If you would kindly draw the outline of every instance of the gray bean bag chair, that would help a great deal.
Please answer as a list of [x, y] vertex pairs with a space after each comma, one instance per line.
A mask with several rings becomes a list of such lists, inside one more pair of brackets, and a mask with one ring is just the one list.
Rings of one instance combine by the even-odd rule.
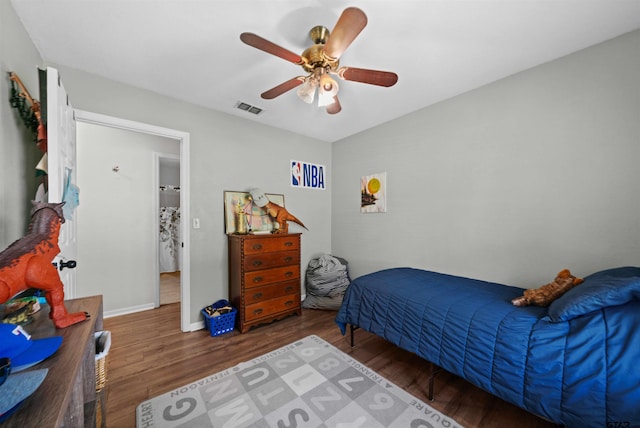
[[305, 308], [315, 309], [336, 310], [340, 308], [346, 290], [350, 283], [348, 271], [348, 262], [344, 259], [327, 254], [324, 254], [319, 257], [314, 258], [310, 261], [306, 271], [306, 297], [302, 305]]

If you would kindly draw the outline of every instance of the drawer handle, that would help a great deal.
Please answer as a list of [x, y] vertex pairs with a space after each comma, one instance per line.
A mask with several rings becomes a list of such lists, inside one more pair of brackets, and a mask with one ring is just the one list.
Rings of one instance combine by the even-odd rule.
[[254, 283], [258, 283], [262, 281], [263, 279], [263, 278], [259, 276], [260, 277], [255, 277], [253, 280]]
[[252, 248], [255, 250], [259, 250], [262, 249], [262, 244], [258, 243], [255, 244], [254, 243]]
[[286, 256], [288, 257], [285, 257], [284, 261], [286, 262], [290, 262], [294, 259], [290, 256]]
[[289, 271], [285, 273], [284, 276], [289, 277], [293, 276], [293, 272]]
[[284, 246], [289, 247], [293, 246], [293, 242], [289, 241], [288, 241], [284, 243]]
[[256, 309], [253, 311], [254, 315], [258, 315], [262, 313], [263, 311], [263, 309], [261, 308], [257, 308], [259, 309]]
[[293, 287], [292, 286], [288, 286], [285, 288], [285, 292], [288, 292], [293, 291]]
[[253, 266], [257, 267], [262, 265], [263, 262], [260, 260], [256, 260], [253, 262]]
[[293, 305], [293, 301], [290, 300], [286, 302], [285, 305], [285, 306], [289, 306]]
[[253, 295], [253, 299], [258, 299], [262, 297], [263, 295], [263, 293], [262, 292], [258, 292]]

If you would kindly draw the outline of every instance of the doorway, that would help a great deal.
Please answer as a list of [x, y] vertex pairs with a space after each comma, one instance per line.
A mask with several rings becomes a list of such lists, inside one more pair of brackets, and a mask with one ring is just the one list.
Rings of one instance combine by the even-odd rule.
[[154, 175], [158, 181], [158, 212], [156, 216], [159, 220], [159, 245], [158, 249], [159, 263], [159, 281], [156, 307], [163, 305], [176, 303], [180, 301], [180, 283], [182, 264], [180, 247], [181, 243], [180, 232], [181, 219], [180, 186], [180, 156], [163, 153], [154, 153]]
[[[148, 203], [147, 215], [137, 218], [137, 228], [146, 228], [155, 232], [146, 245], [137, 240], [125, 239], [119, 242], [119, 248], [110, 248], [110, 252], [104, 252], [103, 271], [111, 274], [116, 270], [122, 277], [128, 274], [126, 264], [138, 262], [136, 254], [151, 252], [151, 257], [141, 262], [146, 273], [144, 279], [120, 291], [117, 297], [125, 300], [130, 306], [119, 304], [110, 310], [105, 301], [105, 317], [120, 315], [141, 310], [151, 309], [159, 304], [159, 262], [158, 251], [159, 247], [158, 192], [158, 174], [143, 191], [148, 195], [153, 195]], [[189, 133], [84, 111], [76, 110], [76, 121], [116, 130], [126, 131], [132, 134], [161, 137], [179, 143], [179, 153], [176, 157], [179, 163], [180, 187], [179, 197], [181, 209], [181, 216], [185, 219], [189, 219], [189, 157]], [[188, 221], [182, 221], [179, 228], [180, 242], [178, 246], [181, 263], [180, 285], [181, 331], [186, 332], [192, 330], [190, 319], [190, 270]], [[113, 165], [108, 173], [112, 179], [116, 178], [125, 184], [133, 183], [138, 169], [134, 164], [125, 169], [114, 160]], [[146, 291], [140, 296], [141, 283], [150, 281], [156, 286], [150, 292]], [[106, 289], [117, 287], [118, 281], [113, 280], [107, 285], [102, 285]], [[152, 167], [152, 162], [148, 160], [136, 163], [147, 167]], [[118, 223], [104, 225], [115, 230], [122, 226]], [[118, 204], [125, 215], [128, 207], [126, 203]], [[130, 248], [136, 245], [145, 247], [136, 253]], [[109, 255], [114, 258], [120, 257], [118, 262], [110, 265]], [[128, 161], [127, 156], [122, 156], [123, 162]], [[106, 174], [104, 166], [99, 173]], [[147, 218], [156, 215], [150, 222]], [[127, 258], [128, 250], [132, 255]], [[78, 183], [82, 191], [82, 182]], [[134, 149], [135, 143], [130, 147]]]

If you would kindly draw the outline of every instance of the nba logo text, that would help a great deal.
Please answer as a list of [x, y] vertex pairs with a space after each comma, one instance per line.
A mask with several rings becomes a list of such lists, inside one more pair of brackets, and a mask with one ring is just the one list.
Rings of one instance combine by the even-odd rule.
[[290, 160], [291, 186], [294, 187], [317, 189], [325, 190], [325, 168], [324, 166], [296, 160]]

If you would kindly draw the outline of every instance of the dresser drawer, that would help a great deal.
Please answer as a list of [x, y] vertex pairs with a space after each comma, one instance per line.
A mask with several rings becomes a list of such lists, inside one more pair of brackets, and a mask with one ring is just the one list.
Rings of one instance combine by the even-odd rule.
[[275, 268], [249, 272], [244, 274], [244, 288], [252, 288], [275, 283], [280, 282], [288, 281], [300, 278], [300, 270], [299, 265], [288, 266]]
[[250, 321], [281, 312], [289, 311], [299, 306], [300, 302], [300, 298], [298, 294], [291, 295], [269, 300], [251, 305], [247, 305], [244, 312], [245, 316], [245, 321]]
[[300, 241], [298, 236], [287, 236], [277, 237], [271, 236], [266, 239], [248, 239], [244, 240], [243, 245], [244, 255], [251, 254], [269, 252], [296, 250], [300, 250]]
[[245, 305], [250, 305], [264, 301], [288, 295], [297, 294], [300, 290], [300, 282], [297, 280], [286, 283], [281, 283], [248, 289], [245, 292], [243, 301]]
[[283, 252], [263, 253], [258, 253], [245, 256], [243, 263], [245, 272], [252, 271], [291, 265], [298, 265], [300, 262], [300, 251], [281, 251]]

